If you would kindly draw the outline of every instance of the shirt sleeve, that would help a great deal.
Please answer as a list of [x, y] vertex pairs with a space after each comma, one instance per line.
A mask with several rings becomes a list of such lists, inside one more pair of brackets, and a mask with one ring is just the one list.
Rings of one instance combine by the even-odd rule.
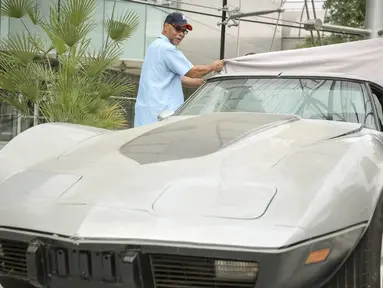
[[181, 76], [181, 77], [185, 75], [193, 66], [191, 62], [186, 58], [182, 52], [175, 48], [173, 49], [167, 49], [166, 51], [165, 58], [165, 62], [169, 69], [173, 72]]

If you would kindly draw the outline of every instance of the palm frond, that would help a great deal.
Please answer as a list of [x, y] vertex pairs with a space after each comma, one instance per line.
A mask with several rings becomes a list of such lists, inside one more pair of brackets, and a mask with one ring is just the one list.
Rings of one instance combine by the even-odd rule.
[[98, 119], [101, 119], [100, 128], [113, 129], [113, 130], [127, 127], [128, 123], [125, 117], [126, 113], [124, 109], [121, 105], [117, 104], [113, 104], [113, 105], [108, 104], [107, 106], [106, 104], [104, 109], [100, 109], [97, 116]]
[[34, 78], [35, 80], [40, 82], [51, 83], [55, 82], [58, 76], [57, 72], [49, 68], [45, 60], [44, 59], [39, 62], [36, 62], [28, 63], [26, 67], [32, 74], [33, 72]]
[[32, 5], [31, 3], [27, 9], [27, 13], [31, 21], [34, 25], [40, 24], [43, 18], [41, 14], [41, 11], [39, 5]]
[[103, 22], [103, 24], [109, 37], [114, 41], [121, 42], [130, 38], [138, 26], [139, 24], [139, 17], [137, 13], [132, 10], [129, 10], [116, 19], [109, 19]]
[[97, 52], [95, 51], [86, 57], [83, 58], [82, 63], [85, 73], [90, 77], [94, 77], [101, 74], [113, 65], [117, 61], [118, 61], [120, 57], [122, 52], [120, 48], [116, 45], [108, 45], [105, 49]]
[[[56, 50], [57, 55], [61, 55], [67, 51], [67, 47], [64, 40], [55, 34], [49, 22], [44, 21], [40, 21], [40, 26], [45, 32], [49, 38], [51, 42], [51, 45], [49, 50]], [[51, 18], [53, 13], [54, 9], [52, 7], [51, 10]]]
[[33, 0], [2, 0], [1, 5], [1, 16], [6, 16], [10, 18], [21, 18], [25, 16], [33, 5]]
[[136, 88], [126, 77], [125, 75], [106, 75], [108, 76], [104, 76], [104, 78], [98, 85], [97, 89], [99, 97], [103, 99], [108, 99], [112, 96], [132, 95], [135, 92]]
[[[16, 66], [18, 65], [11, 61], [4, 60], [2, 59], [0, 62], [1, 67], [0, 74], [0, 87], [5, 90], [11, 93], [18, 92], [17, 83], [13, 80], [15, 80], [13, 75], [11, 74], [13, 73], [8, 73], [8, 71], [12, 71], [13, 67], [18, 67]], [[7, 59], [8, 58], [3, 58], [5, 59]]]
[[[47, 118], [47, 122], [64, 122], [81, 124], [110, 129], [118, 129], [126, 127], [126, 112], [119, 100], [111, 97], [129, 95], [134, 93], [135, 87], [125, 75], [110, 75], [108, 70], [120, 58], [122, 51], [119, 44], [130, 37], [140, 23], [138, 17], [133, 11], [129, 11], [117, 17], [103, 23], [110, 39], [115, 40], [104, 46], [102, 51], [89, 53], [91, 41], [87, 35], [95, 26], [93, 17], [98, 0], [63, 0], [59, 11], [55, 4], [50, 7], [50, 18], [46, 21], [41, 15], [40, 7], [36, 5], [34, 0], [2, 0], [1, 14], [13, 18], [21, 18], [28, 15], [34, 25], [40, 26], [47, 34], [51, 42], [47, 45], [37, 36], [32, 35], [26, 26], [26, 32], [0, 40], [0, 44], [3, 51], [0, 51], [0, 87], [7, 92], [0, 93], [0, 100], [5, 101], [14, 107], [22, 114], [32, 115], [31, 104], [38, 104], [40, 114]], [[57, 53], [56, 57], [51, 59], [48, 53], [54, 49]]]
[[72, 47], [88, 34], [95, 26], [91, 16], [95, 8], [95, 0], [69, 0], [60, 7], [60, 11], [58, 11], [58, 7], [51, 7], [50, 12], [50, 22], [40, 24], [43, 28], [52, 39], [52, 35], [60, 39], [62, 39], [67, 46]]
[[55, 86], [52, 90], [57, 92], [52, 94], [51, 101], [44, 101], [40, 107], [43, 115], [49, 119], [62, 122], [69, 122], [79, 124], [88, 125], [110, 129], [121, 128], [121, 126], [125, 125], [126, 120], [125, 120], [123, 107], [115, 103], [111, 104], [108, 100], [101, 99], [97, 96], [94, 85], [96, 80], [90, 81], [88, 77], [77, 76], [71, 87], [63, 87], [59, 85]]
[[70, 22], [73, 26], [81, 26], [85, 22], [89, 21], [93, 15], [94, 12], [97, 6], [97, 0], [68, 0], [63, 2], [60, 8], [60, 16], [62, 20]]
[[18, 60], [24, 63], [29, 63], [42, 51], [40, 46], [42, 42], [38, 37], [35, 38], [27, 34], [24, 31], [20, 34], [12, 34], [5, 38], [0, 40], [0, 46], [3, 51], [7, 51], [9, 54], [13, 56]]
[[28, 101], [25, 101], [25, 99], [17, 93], [13, 93], [8, 91], [0, 90], [0, 100], [1, 102], [5, 102], [16, 109], [21, 114], [26, 116], [31, 114], [29, 113], [31, 113]]
[[68, 85], [70, 86], [73, 79], [75, 77], [78, 75], [82, 76], [83, 72], [81, 69], [82, 67], [81, 61], [84, 57], [89, 46], [91, 39], [83, 39], [73, 47], [69, 47], [67, 53], [59, 56], [59, 61], [61, 65], [60, 73], [61, 73], [60, 77], [61, 85]]
[[13, 92], [17, 92], [21, 94], [30, 100], [34, 101], [38, 99], [39, 91], [37, 83], [34, 77], [34, 72], [27, 66], [14, 65], [13, 63], [5, 63], [1, 63], [4, 70], [0, 72], [0, 82], [1, 86], [5, 85], [9, 88], [9, 91]]

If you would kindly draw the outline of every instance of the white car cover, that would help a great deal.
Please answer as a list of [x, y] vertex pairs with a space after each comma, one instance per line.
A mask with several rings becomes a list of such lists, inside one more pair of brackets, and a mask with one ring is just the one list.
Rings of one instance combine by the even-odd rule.
[[310, 48], [270, 52], [246, 56], [225, 60], [225, 65], [223, 73], [253, 72], [270, 73], [308, 73], [312, 72], [321, 73], [339, 73], [357, 76], [383, 86], [383, 78], [382, 74], [383, 60], [383, 37], [376, 39], [365, 40]]

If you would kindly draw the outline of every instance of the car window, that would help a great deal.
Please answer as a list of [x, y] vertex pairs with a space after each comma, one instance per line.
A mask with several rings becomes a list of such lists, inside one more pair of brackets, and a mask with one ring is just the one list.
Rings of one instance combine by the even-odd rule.
[[376, 129], [372, 103], [363, 84], [346, 80], [320, 79], [264, 78], [250, 79], [234, 79], [216, 80], [206, 84], [203, 89], [196, 92], [188, 102], [178, 111], [177, 115], [193, 115], [218, 112], [250, 112], [263, 113], [292, 114], [307, 119], [318, 119], [359, 123], [369, 128]]

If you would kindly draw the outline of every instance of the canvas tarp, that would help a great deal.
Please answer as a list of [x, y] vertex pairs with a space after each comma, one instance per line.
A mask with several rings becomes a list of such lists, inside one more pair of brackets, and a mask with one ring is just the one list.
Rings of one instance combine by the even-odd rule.
[[226, 59], [224, 69], [222, 74], [235, 72], [280, 73], [319, 73], [339, 73], [358, 76], [383, 86], [383, 38], [364, 40], [333, 45], [321, 46], [310, 48], [270, 52], [240, 57], [232, 59]]

